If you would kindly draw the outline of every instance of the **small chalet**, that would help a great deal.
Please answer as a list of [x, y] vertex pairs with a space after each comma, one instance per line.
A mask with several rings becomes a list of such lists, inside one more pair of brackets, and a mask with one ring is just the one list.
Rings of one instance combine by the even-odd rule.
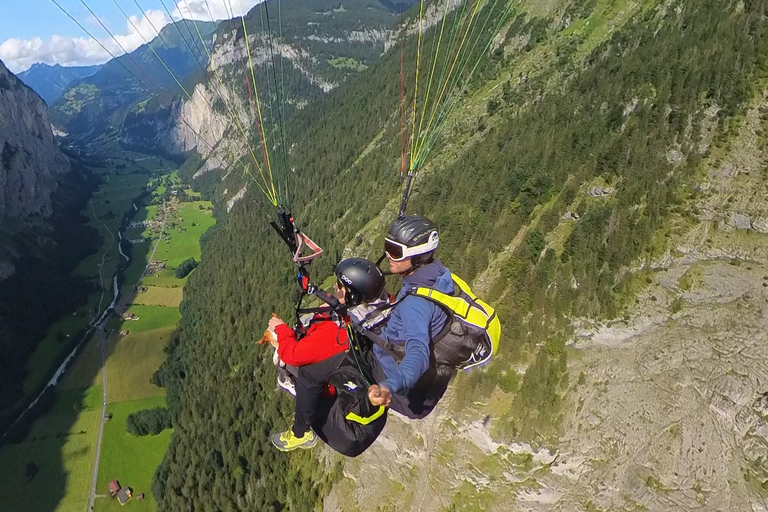
[[115, 497], [119, 491], [120, 489], [119, 481], [113, 480], [109, 482], [108, 487], [110, 496]]
[[144, 493], [139, 493], [135, 496], [138, 501], [139, 499], [139, 501], [144, 499]]
[[132, 491], [129, 487], [124, 487], [120, 489], [116, 496], [119, 503], [123, 505], [131, 499], [132, 495]]
[[129, 334], [129, 330], [126, 329], [121, 331], [120, 334], [121, 337], [127, 336]]

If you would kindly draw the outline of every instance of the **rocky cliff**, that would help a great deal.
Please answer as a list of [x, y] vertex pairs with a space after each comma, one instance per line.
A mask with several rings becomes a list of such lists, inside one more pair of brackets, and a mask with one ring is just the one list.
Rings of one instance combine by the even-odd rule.
[[[253, 141], [258, 139], [255, 119], [260, 115], [264, 126], [276, 126], [277, 121], [270, 117], [277, 104], [281, 104], [281, 115], [288, 117], [312, 100], [332, 90], [377, 62], [389, 41], [394, 41], [393, 30], [397, 18], [396, 13], [374, 1], [363, 1], [347, 6], [340, 7], [328, 2], [310, 6], [300, 2], [286, 6], [280, 35], [264, 29], [263, 12], [255, 8], [246, 17], [249, 33], [250, 57], [239, 22], [223, 22], [215, 35], [205, 80], [169, 104], [153, 108], [139, 104], [128, 113], [121, 134], [121, 142], [128, 148], [174, 155], [197, 149], [207, 163], [204, 170], [230, 166], [235, 159], [234, 155], [247, 155], [246, 137], [253, 148]], [[276, 73], [282, 77], [279, 85], [273, 83]], [[431, 9], [429, 24], [436, 17]], [[259, 112], [255, 97], [263, 110]]]
[[22, 219], [34, 215], [48, 216], [51, 212], [51, 194], [56, 188], [56, 177], [69, 170], [69, 163], [59, 150], [55, 142], [46, 106], [39, 96], [8, 71], [4, 64], [0, 62], [0, 157], [0, 227], [7, 219]]

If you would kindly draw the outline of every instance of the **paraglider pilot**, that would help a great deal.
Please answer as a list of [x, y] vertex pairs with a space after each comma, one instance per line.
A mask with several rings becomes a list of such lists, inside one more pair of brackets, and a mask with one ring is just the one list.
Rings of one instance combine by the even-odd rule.
[[435, 341], [448, 325], [449, 316], [433, 301], [408, 293], [418, 287], [426, 287], [448, 294], [454, 293], [454, 285], [451, 273], [434, 255], [440, 241], [437, 226], [425, 217], [413, 215], [400, 218], [391, 225], [385, 237], [385, 251], [389, 261], [391, 272], [402, 276], [402, 287], [397, 296], [389, 318], [380, 333], [380, 337], [390, 343], [396, 350], [386, 351], [376, 344], [373, 348], [373, 360], [371, 364], [374, 377], [380, 383], [369, 388], [370, 401], [376, 405], [384, 405], [410, 418], [420, 419], [426, 417], [434, 408], [447, 389], [450, 381], [456, 372], [453, 368], [435, 364], [432, 349]]

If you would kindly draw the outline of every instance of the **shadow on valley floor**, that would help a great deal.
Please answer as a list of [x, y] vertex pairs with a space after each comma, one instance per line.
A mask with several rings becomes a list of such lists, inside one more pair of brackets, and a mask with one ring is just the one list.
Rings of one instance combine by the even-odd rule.
[[[83, 511], [87, 509], [92, 482], [104, 397], [102, 382], [102, 344], [105, 362], [113, 355], [125, 338], [120, 336], [120, 330], [131, 328], [132, 322], [124, 321], [116, 311], [104, 325], [104, 333], [97, 331], [87, 340], [54, 391], [54, 400], [50, 410], [32, 423], [28, 432], [21, 442], [4, 444], [0, 450], [0, 510], [11, 512]], [[136, 284], [145, 267], [145, 263], [156, 240], [132, 246], [126, 253], [131, 259], [127, 267], [120, 271], [121, 295], [115, 309], [119, 312], [125, 311], [135, 298]], [[130, 221], [146, 221], [146, 209], [140, 209]], [[96, 489], [96, 495], [108, 495], [107, 489], [100, 487]], [[105, 423], [111, 421], [110, 406], [106, 408]], [[150, 489], [141, 489], [148, 494]]]
[[[24, 440], [17, 444], [8, 444], [0, 448], [0, 500], [3, 504], [3, 509], [10, 512], [63, 511], [81, 511], [87, 508], [102, 410], [100, 334], [98, 330], [86, 343], [77, 359], [55, 390], [55, 400], [50, 411], [34, 422]], [[109, 357], [111, 350], [104, 355]]]

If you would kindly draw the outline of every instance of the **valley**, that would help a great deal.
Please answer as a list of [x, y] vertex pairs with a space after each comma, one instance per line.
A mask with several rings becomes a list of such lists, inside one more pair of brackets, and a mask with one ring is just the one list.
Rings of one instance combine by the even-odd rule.
[[[8, 352], [28, 366], [19, 405], [39, 394], [76, 342], [95, 324], [56, 388], [41, 394], [46, 413], [0, 449], [0, 502], [14, 511], [125, 511], [109, 491], [112, 482], [134, 493], [127, 506], [139, 510], [389, 511], [768, 512], [768, 201], [768, 3], [751, 0], [528, 0], [417, 2], [268, 0], [244, 16], [205, 27], [211, 52], [199, 74], [179, 40], [161, 42], [184, 55], [181, 93], [168, 84], [148, 95], [139, 78], [111, 63], [66, 89], [53, 106], [53, 122], [72, 132], [59, 141], [84, 182], [99, 181], [92, 198], [68, 218], [99, 233], [99, 248], [72, 267], [76, 282], [43, 289], [86, 304], [54, 322], [31, 357], [10, 342]], [[502, 325], [501, 347], [487, 366], [458, 374], [436, 410], [419, 422], [390, 413], [385, 431], [363, 455], [348, 460], [322, 445], [286, 454], [275, 450], [269, 438], [290, 423], [295, 403], [276, 386], [271, 350], [255, 344], [272, 312], [292, 319], [297, 298], [295, 262], [269, 225], [277, 207], [289, 207], [297, 226], [325, 249], [309, 270], [314, 283], [330, 286], [335, 263], [351, 255], [377, 260], [410, 176], [415, 176], [406, 212], [426, 215], [440, 227], [438, 258], [495, 308]], [[164, 71], [144, 47], [134, 53], [154, 77]], [[10, 319], [35, 327], [29, 308], [6, 306]], [[25, 153], [14, 146], [6, 159], [18, 169]], [[187, 22], [162, 29], [166, 37], [195, 27]], [[50, 206], [42, 199], [27, 207], [44, 213]], [[387, 291], [397, 292], [398, 277], [390, 276]], [[461, 31], [478, 26], [472, 38]]]
[[[10, 510], [56, 511], [112, 510], [120, 504], [106, 492], [111, 479], [146, 495], [144, 499], [131, 504], [137, 510], [156, 510], [151, 491], [152, 476], [169, 441], [171, 430], [165, 430], [157, 435], [138, 437], [125, 430], [129, 414], [165, 405], [165, 391], [151, 381], [163, 361], [165, 347], [180, 317], [178, 309], [188, 275], [178, 279], [174, 271], [188, 258], [200, 259], [199, 238], [214, 224], [212, 206], [182, 184], [174, 170], [162, 159], [130, 154], [116, 154], [109, 168], [100, 168], [103, 183], [83, 211], [104, 242], [100, 249], [79, 264], [74, 271], [103, 286], [73, 315], [55, 322], [28, 362], [27, 390], [37, 389], [63, 358], [62, 342], [93, 323], [95, 327], [55, 387], [55, 397], [51, 410], [36, 421], [23, 441], [0, 447], [1, 473], [0, 493]], [[115, 282], [120, 284], [113, 311], [109, 310]]]

